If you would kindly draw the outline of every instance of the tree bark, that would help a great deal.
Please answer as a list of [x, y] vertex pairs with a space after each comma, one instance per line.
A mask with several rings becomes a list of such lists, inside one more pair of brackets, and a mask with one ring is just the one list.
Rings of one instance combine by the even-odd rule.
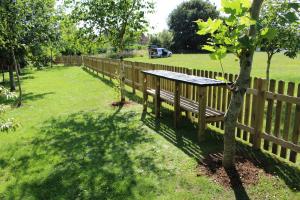
[[21, 75], [22, 74], [21, 67], [19, 62], [17, 62], [17, 69], [18, 75]]
[[266, 75], [267, 85], [267, 89], [268, 91], [270, 80], [270, 73], [271, 61], [273, 54], [268, 54], [267, 61]]
[[120, 88], [121, 92], [120, 90], [121, 96], [121, 103], [125, 103], [125, 71], [123, 58], [121, 55], [120, 64]]
[[[235, 135], [235, 129], [237, 121], [243, 100], [244, 100], [244, 96], [249, 85], [252, 66], [253, 57], [255, 48], [248, 49], [244, 48], [246, 49], [242, 49], [240, 57], [240, 72], [238, 77], [232, 88], [232, 95], [229, 107], [224, 119], [225, 125], [224, 143], [223, 164], [223, 168], [233, 168], [235, 161], [236, 146]], [[263, 0], [253, 0], [252, 5], [250, 12], [251, 18], [255, 20], [259, 19], [259, 14], [260, 10]], [[256, 36], [256, 25], [251, 25], [248, 35], [250, 38]]]
[[9, 68], [9, 72], [10, 86], [10, 91], [15, 91], [16, 89], [14, 77], [14, 69], [12, 65], [10, 63]]
[[52, 69], [53, 65], [53, 59], [52, 46], [50, 50], [51, 51], [50, 60], [50, 66]]
[[15, 69], [18, 83], [19, 91], [19, 99], [17, 105], [19, 108], [22, 104], [22, 89], [19, 75], [18, 68], [18, 63], [17, 63], [15, 55], [14, 50], [15, 49], [11, 48], [12, 58], [13, 58], [13, 62]]
[[2, 75], [2, 83], [5, 83], [5, 77], [4, 68], [4, 64], [1, 65]]

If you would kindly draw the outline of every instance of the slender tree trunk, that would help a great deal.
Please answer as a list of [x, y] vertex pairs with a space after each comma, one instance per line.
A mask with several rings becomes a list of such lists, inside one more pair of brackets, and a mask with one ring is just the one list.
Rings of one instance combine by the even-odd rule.
[[5, 81], [5, 77], [4, 68], [4, 64], [1, 65], [2, 75], [2, 80], [3, 78], [2, 83], [6, 82]]
[[266, 74], [267, 86], [267, 90], [269, 87], [270, 78], [270, 74], [271, 60], [273, 55], [272, 54], [268, 54], [267, 63]]
[[52, 50], [52, 46], [50, 50], [51, 52], [50, 59], [50, 63], [51, 69], [53, 67], [52, 58], [53, 60]]
[[19, 75], [18, 68], [18, 63], [17, 63], [15, 55], [14, 50], [15, 49], [11, 48], [12, 58], [13, 58], [13, 62], [15, 69], [18, 83], [19, 91], [19, 98], [17, 106], [20, 107], [22, 104], [22, 89]]
[[19, 75], [22, 75], [21, 67], [19, 62], [17, 62], [17, 71]]
[[9, 68], [9, 72], [10, 86], [10, 91], [15, 91], [16, 87], [15, 85], [14, 74], [14, 69], [12, 65], [10, 63]]
[[120, 90], [121, 96], [121, 102], [124, 103], [125, 101], [125, 74], [124, 63], [123, 58], [121, 55], [120, 64], [120, 86], [121, 92]]
[[[240, 58], [240, 72], [238, 78], [235, 83], [232, 89], [232, 96], [229, 107], [224, 119], [225, 123], [224, 146], [223, 164], [224, 168], [233, 168], [235, 161], [236, 146], [235, 135], [235, 129], [237, 121], [243, 100], [244, 100], [244, 96], [249, 85], [251, 71], [254, 52], [254, 48], [250, 49], [243, 49]], [[260, 9], [263, 2], [263, 0], [253, 0], [251, 9], [250, 14], [253, 20], [258, 20], [259, 16]], [[256, 34], [256, 25], [251, 25], [248, 36], [253, 38]]]

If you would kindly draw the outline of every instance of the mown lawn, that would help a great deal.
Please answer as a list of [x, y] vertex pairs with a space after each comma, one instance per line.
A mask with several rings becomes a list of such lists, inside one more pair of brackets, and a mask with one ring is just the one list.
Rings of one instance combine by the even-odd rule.
[[[221, 71], [220, 65], [218, 61], [211, 60], [208, 54], [174, 54], [172, 57], [168, 58], [154, 59], [150, 59], [146, 56], [142, 57], [129, 58], [128, 60], [134, 61], [151, 63], [183, 67], [199, 69], [215, 71]], [[282, 54], [276, 54], [273, 58], [271, 67], [271, 71], [270, 75], [272, 79], [291, 81], [299, 83], [300, 81], [300, 55], [294, 59], [290, 59]], [[252, 75], [258, 77], [265, 78], [266, 64], [266, 53], [260, 52], [256, 52], [254, 58], [253, 68]], [[229, 54], [224, 60], [223, 63], [225, 72], [237, 74], [238, 73], [239, 67], [239, 63], [233, 54]]]
[[[191, 124], [184, 122], [180, 131], [174, 131], [172, 124], [172, 114], [165, 110], [161, 123], [157, 123], [152, 114], [142, 115], [142, 108], [140, 104], [136, 103], [120, 108], [112, 108], [109, 104], [117, 98], [117, 94], [112, 88], [113, 83], [108, 80], [97, 77], [78, 67], [57, 67], [40, 71], [33, 71], [22, 76], [25, 95], [25, 102], [21, 108], [11, 110], [5, 117], [15, 117], [22, 125], [16, 132], [0, 133], [0, 199], [148, 199], [235, 199], [300, 199], [300, 173], [299, 169], [291, 167], [261, 153], [251, 152], [246, 146], [240, 145], [238, 151], [262, 161], [260, 166], [273, 176], [261, 175], [258, 185], [236, 188], [225, 188], [204, 176], [197, 176], [197, 163], [208, 154], [222, 151], [222, 137], [212, 131], [208, 131], [209, 136], [207, 140], [199, 145], [195, 143], [196, 128]], [[140, 97], [132, 95], [128, 92], [128, 97], [138, 101]]]

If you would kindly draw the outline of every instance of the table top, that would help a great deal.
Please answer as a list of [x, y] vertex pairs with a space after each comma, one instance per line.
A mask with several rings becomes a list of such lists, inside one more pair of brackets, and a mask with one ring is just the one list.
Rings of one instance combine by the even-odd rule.
[[202, 77], [175, 72], [163, 70], [145, 70], [141, 72], [144, 73], [148, 75], [156, 76], [162, 78], [168, 79], [169, 80], [178, 81], [184, 83], [193, 84], [191, 85], [196, 85], [204, 87], [209, 86], [215, 86], [226, 85], [226, 82], [219, 80], [203, 77]]

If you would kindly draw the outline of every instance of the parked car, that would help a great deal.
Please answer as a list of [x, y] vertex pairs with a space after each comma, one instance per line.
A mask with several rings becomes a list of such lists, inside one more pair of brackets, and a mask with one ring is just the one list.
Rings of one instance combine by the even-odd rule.
[[164, 48], [160, 48], [154, 47], [156, 48], [149, 48], [149, 58], [157, 58], [168, 57], [172, 56], [172, 52]]

